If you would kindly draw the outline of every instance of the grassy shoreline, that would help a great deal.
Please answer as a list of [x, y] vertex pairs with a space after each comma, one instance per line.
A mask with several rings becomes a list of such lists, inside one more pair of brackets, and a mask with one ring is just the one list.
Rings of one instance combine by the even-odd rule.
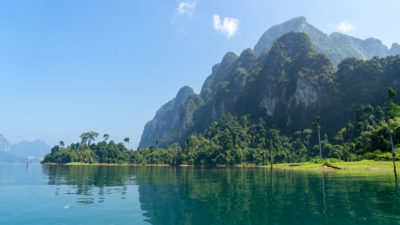
[[[360, 161], [343, 162], [339, 162], [329, 163], [333, 166], [341, 168], [341, 171], [361, 170], [362, 171], [378, 171], [393, 172], [393, 161], [383, 161], [363, 160]], [[289, 169], [314, 170], [337, 170], [324, 166], [325, 165], [309, 162], [305, 162], [301, 163], [291, 163], [275, 164], [275, 168]], [[400, 173], [400, 162], [396, 161], [396, 168]]]
[[[375, 171], [384, 171], [386, 172], [393, 171], [393, 163], [390, 161], [381, 161], [365, 160], [360, 161], [342, 162], [329, 163], [333, 166], [341, 168], [341, 171], [352, 170]], [[274, 168], [283, 169], [306, 170], [320, 170], [333, 171], [338, 170], [331, 168], [319, 163], [305, 162], [300, 163], [282, 163], [273, 165]], [[59, 163], [42, 163], [42, 165], [57, 165], [80, 166], [147, 166], [166, 167], [172, 165], [166, 164], [133, 164], [101, 163], [92, 163], [94, 164], [86, 163], [75, 162], [73, 163], [65, 163], [67, 164]], [[271, 165], [263, 165], [261, 166], [253, 164], [241, 164], [233, 166], [217, 165], [214, 167], [236, 167], [240, 168], [253, 167], [260, 167], [269, 168]], [[400, 173], [400, 162], [396, 162], [396, 168]], [[179, 165], [179, 167], [193, 167], [196, 165]]]

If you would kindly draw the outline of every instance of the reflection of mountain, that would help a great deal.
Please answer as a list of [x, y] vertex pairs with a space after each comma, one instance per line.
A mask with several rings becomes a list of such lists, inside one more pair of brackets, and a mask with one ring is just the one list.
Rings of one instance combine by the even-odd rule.
[[148, 223], [160, 225], [169, 225], [173, 224], [177, 225], [192, 224], [212, 224], [216, 220], [215, 216], [206, 210], [206, 205], [196, 199], [192, 199], [185, 195], [183, 187], [179, 185], [141, 185], [139, 188], [141, 207], [142, 210], [146, 211], [145, 216], [148, 217]]
[[0, 151], [0, 163], [22, 163], [26, 161], [22, 158], [17, 157], [12, 153], [8, 152], [4, 152]]
[[[209, 169], [183, 168], [175, 171], [167, 170], [168, 174], [173, 174], [169, 184], [140, 185], [139, 190], [142, 209], [146, 211], [145, 216], [149, 217], [148, 221], [153, 225], [184, 224], [304, 224], [337, 224], [340, 217], [340, 224], [382, 224], [392, 220], [385, 220], [384, 217], [399, 219], [400, 208], [393, 207], [399, 205], [398, 201], [387, 196], [393, 196], [394, 192], [393, 186], [389, 183], [381, 182], [377, 183], [377, 179], [381, 181], [388, 180], [390, 175], [377, 178], [368, 174], [364, 176], [356, 175], [353, 180], [351, 175], [347, 177], [332, 173], [328, 173], [323, 176], [318, 172], [274, 171], [274, 178], [272, 182], [269, 170], [261, 169]], [[155, 181], [159, 178], [165, 179], [155, 173], [150, 173], [148, 179]], [[154, 168], [154, 172], [165, 168]]]
[[92, 166], [43, 166], [43, 171], [48, 177], [48, 185], [67, 185], [69, 192], [65, 193], [56, 189], [58, 195], [78, 195], [77, 204], [87, 204], [101, 202], [108, 204], [107, 197], [118, 196], [124, 201], [125, 197], [129, 197], [126, 191], [132, 185], [139, 185], [139, 201], [147, 221], [152, 225], [211, 224], [239, 224], [243, 225], [254, 224], [399, 224], [400, 214], [400, 203], [395, 191], [392, 174], [350, 173], [326, 173], [322, 175], [320, 171], [306, 171], [274, 170], [272, 180], [270, 170], [261, 168], [244, 169], [190, 168], [156, 167]]

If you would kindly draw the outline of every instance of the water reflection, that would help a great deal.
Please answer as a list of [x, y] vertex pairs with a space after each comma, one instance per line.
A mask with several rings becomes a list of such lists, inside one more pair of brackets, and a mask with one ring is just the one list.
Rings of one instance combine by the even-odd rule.
[[121, 200], [127, 199], [127, 188], [131, 185], [138, 185], [139, 200], [148, 222], [154, 225], [187, 224], [400, 224], [400, 206], [393, 179], [392, 174], [355, 173], [308, 171], [304, 172], [300, 171], [256, 168], [252, 169], [200, 168], [144, 167], [53, 166], [43, 166], [42, 170], [47, 176], [49, 185], [66, 186], [70, 189], [56, 188], [57, 195], [70, 194], [79, 196], [77, 204], [107, 203], [107, 197], [119, 195]]
[[105, 201], [105, 195], [112, 195], [119, 194], [121, 199], [126, 199], [127, 185], [134, 183], [134, 173], [130, 171], [131, 167], [118, 167], [96, 166], [58, 166], [42, 166], [42, 172], [47, 175], [48, 180], [47, 184], [50, 185], [58, 185], [56, 186], [66, 185], [72, 188], [56, 188], [55, 193], [57, 195], [65, 194], [66, 195], [75, 195], [79, 196], [77, 199], [77, 204], [92, 204], [96, 202], [100, 203]]

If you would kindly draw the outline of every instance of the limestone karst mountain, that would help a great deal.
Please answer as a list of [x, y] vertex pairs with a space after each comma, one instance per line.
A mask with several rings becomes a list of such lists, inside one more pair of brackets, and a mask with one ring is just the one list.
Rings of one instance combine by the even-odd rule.
[[240, 116], [249, 115], [254, 119], [261, 117], [283, 132], [290, 132], [301, 129], [308, 128], [317, 114], [324, 114], [323, 121], [326, 126], [326, 133], [335, 133], [349, 120], [353, 118], [357, 109], [360, 104], [370, 104], [375, 105], [383, 103], [386, 87], [391, 86], [397, 89], [400, 70], [400, 57], [396, 56], [384, 58], [371, 58], [375, 56], [384, 57], [390, 55], [400, 54], [400, 46], [394, 43], [390, 50], [378, 40], [372, 38], [363, 40], [346, 35], [337, 33], [326, 35], [308, 23], [304, 17], [298, 17], [271, 28], [263, 34], [254, 49], [246, 49], [238, 56], [234, 53], [230, 52], [225, 55], [220, 63], [213, 66], [211, 75], [207, 77], [199, 94], [194, 93], [190, 87], [184, 87], [178, 92], [177, 97], [161, 107], [156, 114], [153, 120], [147, 123], [143, 132], [139, 147], [147, 147], [154, 145], [164, 146], [174, 143], [181, 143], [188, 135], [195, 135], [204, 131], [213, 121], [217, 121], [226, 115]]

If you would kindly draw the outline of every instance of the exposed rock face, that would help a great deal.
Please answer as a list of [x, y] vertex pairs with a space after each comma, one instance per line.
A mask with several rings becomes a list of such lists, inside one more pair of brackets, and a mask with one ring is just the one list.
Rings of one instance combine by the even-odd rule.
[[149, 121], [145, 126], [140, 143], [139, 142], [139, 147], [147, 147], [152, 145], [156, 145], [156, 140], [161, 141], [170, 138], [175, 139], [180, 135], [174, 132], [177, 131], [182, 131], [185, 127], [186, 121], [185, 114], [181, 114], [180, 111], [183, 103], [187, 100], [189, 96], [194, 94], [193, 88], [186, 86], [180, 89], [177, 94], [175, 98], [164, 105], [158, 110], [153, 120]]
[[303, 104], [306, 108], [313, 104], [317, 103], [319, 95], [316, 87], [302, 77], [298, 77], [297, 79], [295, 91], [294, 96], [291, 96], [287, 101], [285, 97], [288, 94], [285, 88], [281, 89], [276, 89], [270, 84], [266, 84], [266, 90], [264, 96], [261, 101], [260, 106], [264, 108], [267, 116], [272, 116], [275, 111], [275, 106], [276, 108], [277, 103], [283, 103], [287, 109], [293, 105], [298, 105]]
[[297, 32], [303, 32], [308, 34], [317, 50], [327, 55], [332, 61], [335, 66], [346, 57], [356, 57], [362, 59], [367, 59], [376, 56], [381, 57], [385, 57], [389, 55], [393, 55], [400, 54], [400, 51], [392, 50], [393, 48], [389, 50], [379, 39], [369, 38], [365, 40], [335, 32], [328, 36], [313, 26], [308, 23], [304, 17], [298, 17], [272, 27], [264, 33], [254, 48], [255, 52], [259, 54], [262, 52], [270, 49], [274, 41], [279, 37], [284, 34], [292, 31]]
[[[262, 107], [265, 109], [267, 117], [268, 116], [272, 116], [275, 110], [275, 107], [279, 100], [282, 100], [275, 97], [274, 97], [271, 91], [269, 92], [267, 92], [265, 96], [263, 98], [260, 105]], [[271, 90], [271, 88], [268, 88], [268, 90]]]
[[295, 95], [294, 94], [296, 104], [300, 104], [302, 103], [307, 107], [317, 102], [318, 98], [317, 88], [313, 86], [310, 82], [306, 81], [303, 77], [299, 77], [297, 78]]

